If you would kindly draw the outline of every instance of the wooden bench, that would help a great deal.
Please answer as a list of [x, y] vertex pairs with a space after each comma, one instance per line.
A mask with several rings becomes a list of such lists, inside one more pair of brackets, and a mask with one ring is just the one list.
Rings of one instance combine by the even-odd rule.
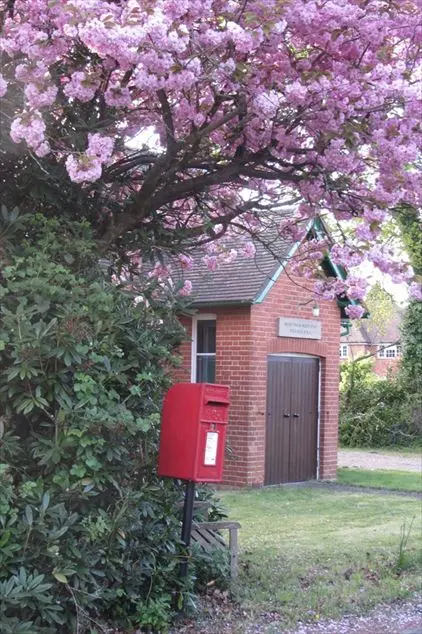
[[[191, 537], [192, 541], [196, 543], [206, 551], [211, 551], [217, 548], [222, 549], [229, 549], [230, 555], [230, 567], [231, 577], [234, 578], [237, 576], [238, 561], [238, 531], [240, 524], [234, 521], [218, 521], [196, 522], [194, 521], [192, 525]], [[226, 530], [228, 531], [228, 545], [220, 532]]]
[[[239, 522], [226, 520], [208, 521], [197, 521], [193, 520], [191, 532], [191, 540], [204, 550], [209, 552], [216, 548], [223, 549], [228, 549], [230, 554], [230, 571], [232, 579], [237, 576], [238, 568], [238, 530], [241, 526]], [[210, 505], [210, 501], [202, 501], [196, 500], [193, 505], [195, 511], [204, 511], [207, 516]], [[221, 534], [221, 531], [228, 531], [228, 543]], [[182, 508], [182, 503], [178, 503], [177, 506]]]

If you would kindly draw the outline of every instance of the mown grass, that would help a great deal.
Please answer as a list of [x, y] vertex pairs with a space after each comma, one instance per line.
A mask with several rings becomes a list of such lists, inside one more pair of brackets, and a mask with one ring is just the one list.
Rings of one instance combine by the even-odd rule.
[[[325, 617], [335, 618], [347, 613], [363, 612], [378, 603], [406, 597], [420, 588], [421, 561], [419, 548], [420, 526], [420, 502], [414, 499], [396, 496], [330, 491], [311, 488], [282, 488], [228, 492], [221, 493], [222, 501], [228, 509], [229, 517], [240, 522], [240, 575], [234, 586], [234, 594], [244, 610], [256, 620], [263, 614], [276, 614], [276, 629], [265, 620], [260, 631], [264, 632], [281, 631], [300, 620], [313, 621]], [[407, 531], [413, 520], [413, 527], [404, 548], [400, 548], [403, 530]]]
[[337, 474], [337, 483], [355, 486], [379, 488], [418, 492], [422, 492], [422, 475], [414, 472], [383, 470], [367, 470], [343, 467], [338, 469]]

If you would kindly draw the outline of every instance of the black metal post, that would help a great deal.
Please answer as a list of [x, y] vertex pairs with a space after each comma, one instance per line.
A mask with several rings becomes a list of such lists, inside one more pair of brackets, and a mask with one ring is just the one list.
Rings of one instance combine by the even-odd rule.
[[[193, 515], [193, 509], [195, 489], [195, 483], [191, 481], [186, 482], [185, 500], [184, 498], [183, 517], [181, 539], [187, 549], [189, 547], [191, 539], [191, 534]], [[182, 560], [180, 567], [180, 577], [183, 578], [187, 576], [188, 558], [186, 554]]]

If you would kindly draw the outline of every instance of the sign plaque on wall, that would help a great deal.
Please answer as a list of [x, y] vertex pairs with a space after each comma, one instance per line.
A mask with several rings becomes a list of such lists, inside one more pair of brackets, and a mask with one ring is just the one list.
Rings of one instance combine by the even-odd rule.
[[279, 320], [278, 336], [282, 337], [286, 337], [306, 339], [321, 339], [321, 322], [313, 320], [280, 317]]

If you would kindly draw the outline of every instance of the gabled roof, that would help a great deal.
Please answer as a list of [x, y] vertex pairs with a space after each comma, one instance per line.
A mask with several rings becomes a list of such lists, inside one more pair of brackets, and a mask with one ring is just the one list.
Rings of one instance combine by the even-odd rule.
[[398, 307], [393, 315], [386, 325], [382, 328], [379, 327], [369, 318], [364, 325], [358, 322], [354, 322], [349, 334], [342, 337], [342, 342], [352, 344], [357, 344], [374, 345], [386, 343], [394, 343], [400, 341], [401, 334], [400, 327], [403, 316], [403, 311]]
[[[260, 242], [254, 241], [256, 252], [253, 258], [239, 256], [232, 262], [221, 263], [216, 271], [210, 272], [203, 260], [203, 253], [193, 253], [194, 267], [184, 275], [192, 281], [193, 289], [191, 297], [193, 305], [234, 304], [250, 304], [258, 302], [265, 289], [273, 284], [280, 273], [281, 262], [288, 260], [299, 244], [291, 241], [279, 239], [271, 245], [274, 255]], [[227, 249], [236, 248], [236, 241], [226, 243]]]
[[[254, 258], [238, 257], [232, 262], [221, 263], [216, 271], [210, 272], [203, 260], [204, 253], [198, 251], [190, 254], [194, 261], [194, 266], [182, 276], [190, 280], [193, 286], [193, 291], [190, 297], [192, 306], [197, 307], [201, 306], [250, 304], [262, 302], [271, 288], [304, 240], [308, 238], [328, 236], [327, 231], [323, 223], [319, 218], [308, 222], [306, 226], [306, 237], [301, 241], [286, 240], [280, 236], [276, 225], [271, 226], [261, 236], [261, 240], [252, 238], [256, 249]], [[346, 272], [332, 263], [328, 259], [322, 264], [325, 271], [329, 270], [328, 274], [345, 280]], [[226, 243], [227, 249], [239, 247], [234, 238], [231, 242]], [[293, 212], [285, 211], [285, 217]]]

